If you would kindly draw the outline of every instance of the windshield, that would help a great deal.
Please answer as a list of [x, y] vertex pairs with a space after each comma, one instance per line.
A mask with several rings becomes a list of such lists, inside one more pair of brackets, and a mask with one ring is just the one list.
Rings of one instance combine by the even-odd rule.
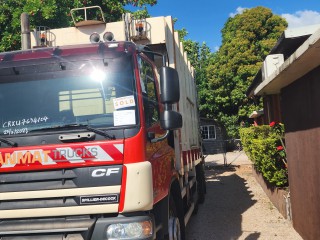
[[[137, 103], [133, 70], [132, 56], [123, 52], [116, 57], [93, 60], [72, 62], [43, 64], [13, 68], [2, 70], [0, 74], [0, 102], [1, 116], [0, 135], [6, 135], [31, 134], [35, 131], [43, 131], [56, 128], [63, 129], [62, 126], [69, 125], [88, 125], [92, 127], [106, 128], [109, 127], [121, 127], [138, 124], [138, 115], [136, 111], [136, 103]], [[15, 72], [10, 75], [10, 71]]]

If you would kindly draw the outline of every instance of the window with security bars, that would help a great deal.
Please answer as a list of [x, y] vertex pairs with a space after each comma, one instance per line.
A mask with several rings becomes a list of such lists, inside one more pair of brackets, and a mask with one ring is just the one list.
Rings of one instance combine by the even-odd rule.
[[216, 132], [215, 125], [203, 125], [205, 126], [201, 126], [201, 131], [203, 141], [204, 140], [216, 139]]

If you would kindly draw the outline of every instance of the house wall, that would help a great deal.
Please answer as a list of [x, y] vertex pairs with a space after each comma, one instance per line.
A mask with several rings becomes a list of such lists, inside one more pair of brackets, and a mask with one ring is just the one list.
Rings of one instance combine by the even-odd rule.
[[201, 119], [201, 126], [208, 125], [215, 125], [216, 133], [216, 139], [204, 140], [203, 141], [203, 147], [204, 153], [205, 155], [212, 154], [224, 153], [226, 150], [226, 146], [225, 135], [223, 130], [214, 120], [206, 119]]
[[208, 155], [209, 154], [213, 154], [224, 153], [226, 150], [226, 142], [223, 138], [221, 133], [221, 129], [217, 126], [216, 127], [216, 132], [217, 138], [213, 140], [203, 140], [204, 154]]
[[263, 123], [268, 125], [269, 123], [273, 121], [278, 122], [282, 122], [282, 120], [280, 108], [280, 95], [278, 94], [274, 94], [272, 95], [268, 95], [264, 96], [263, 101], [264, 108]]
[[285, 141], [286, 141], [290, 189], [292, 209], [292, 215], [293, 225], [297, 232], [306, 240], [320, 239], [320, 145], [320, 113], [319, 109], [320, 103], [320, 66], [309, 73], [281, 90], [281, 107], [283, 114], [283, 119], [286, 130]]

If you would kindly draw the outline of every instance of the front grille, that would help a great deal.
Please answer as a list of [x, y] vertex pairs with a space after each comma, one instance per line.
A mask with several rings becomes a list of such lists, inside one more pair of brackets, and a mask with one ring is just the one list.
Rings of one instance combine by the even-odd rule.
[[77, 200], [75, 199], [78, 197], [65, 197], [63, 198], [43, 199], [22, 200], [6, 201], [1, 201], [0, 204], [0, 210], [23, 209], [41, 208], [58, 207], [66, 207], [77, 206], [79, 205]]
[[69, 233], [67, 234], [48, 234], [44, 235], [40, 234], [36, 235], [27, 235], [21, 236], [23, 235], [15, 236], [10, 236], [0, 237], [1, 240], [86, 240], [80, 233], [78, 234]]
[[[89, 187], [110, 186], [121, 185], [122, 165], [111, 165], [113, 166], [89, 167], [84, 168], [64, 169], [57, 170], [39, 171], [27, 172], [5, 173], [0, 173], [0, 193], [11, 192], [29, 191], [48, 190], [79, 188]], [[96, 177], [92, 177], [93, 171], [101, 169], [104, 170], [110, 168], [116, 168], [120, 171], [109, 176]]]
[[[51, 216], [56, 214], [60, 216], [94, 213], [101, 211], [105, 213], [116, 211], [119, 198], [122, 174], [122, 165], [107, 165], [109, 166], [90, 167], [56, 170], [26, 172], [6, 173], [0, 173], [0, 220], [21, 217], [25, 218], [30, 217]], [[87, 205], [101, 205], [101, 208], [91, 208]]]
[[37, 219], [19, 220], [8, 220], [0, 222], [0, 240], [13, 240], [17, 239], [22, 240], [64, 240], [83, 240], [90, 239], [91, 233], [93, 229], [95, 223], [95, 219], [92, 219], [87, 216], [82, 217], [66, 218]]
[[77, 175], [75, 170], [56, 170], [52, 171], [32, 172], [25, 172], [0, 174], [0, 192], [28, 191], [37, 190], [43, 190], [56, 189], [81, 187], [76, 185], [77, 183], [76, 178], [77, 180]]

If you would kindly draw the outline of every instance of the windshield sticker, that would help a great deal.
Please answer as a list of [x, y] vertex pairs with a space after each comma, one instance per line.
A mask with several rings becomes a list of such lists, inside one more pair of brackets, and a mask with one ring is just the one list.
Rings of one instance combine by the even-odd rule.
[[132, 95], [128, 96], [127, 96], [113, 99], [114, 109], [119, 109], [129, 107], [135, 106], [136, 105], [135, 103], [134, 96]]
[[113, 116], [114, 114], [114, 126], [132, 125], [136, 124], [135, 111], [136, 110], [123, 110], [121, 111], [114, 111]]

